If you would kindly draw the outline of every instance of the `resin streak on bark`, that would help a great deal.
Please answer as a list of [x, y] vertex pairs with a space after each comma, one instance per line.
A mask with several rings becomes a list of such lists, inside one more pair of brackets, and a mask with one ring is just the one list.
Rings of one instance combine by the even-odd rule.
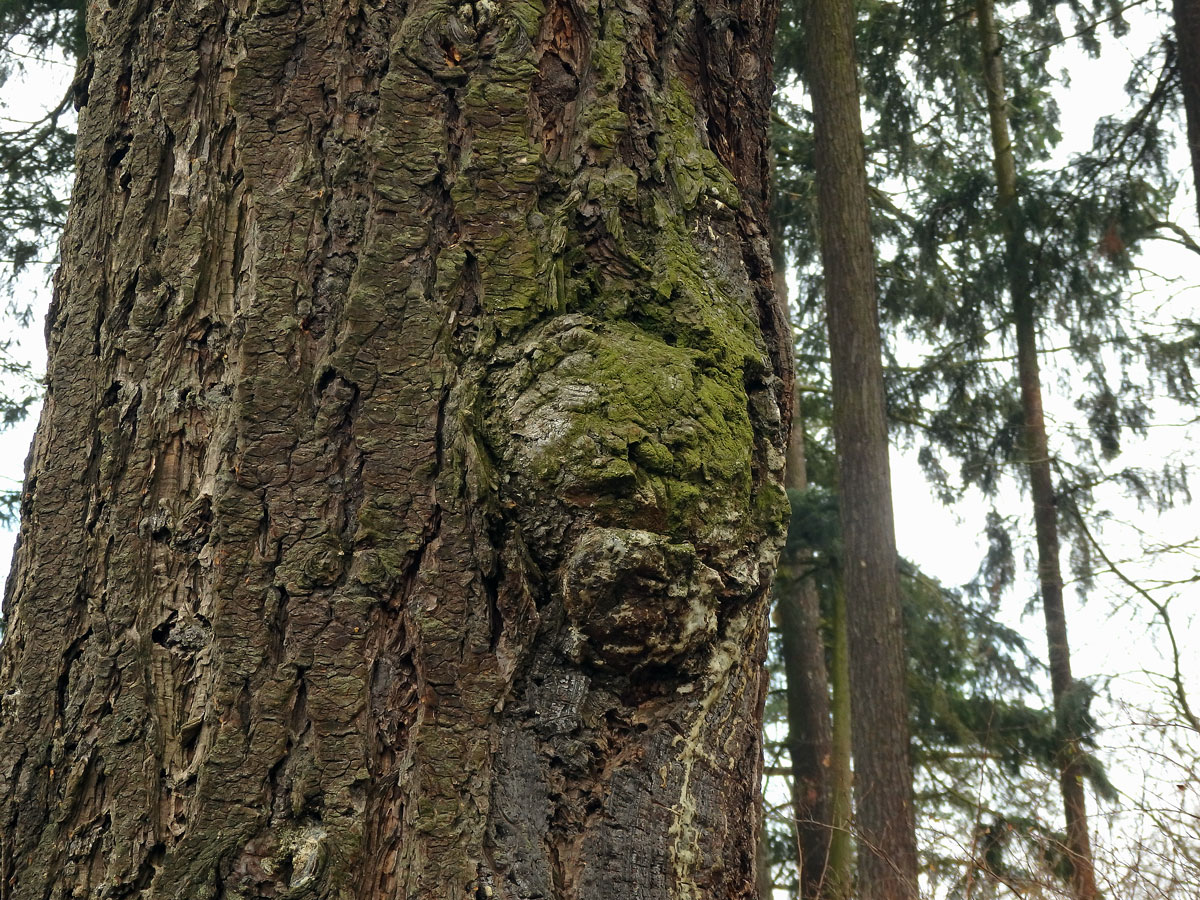
[[772, 3], [541, 2], [176, 2], [91, 5], [92, 60], [80, 125], [79, 170], [51, 319], [49, 387], [25, 493], [20, 547], [7, 592], [0, 683], [0, 897], [371, 898], [752, 897], [766, 591], [788, 506], [779, 485], [790, 402], [790, 335], [774, 302], [764, 231]]

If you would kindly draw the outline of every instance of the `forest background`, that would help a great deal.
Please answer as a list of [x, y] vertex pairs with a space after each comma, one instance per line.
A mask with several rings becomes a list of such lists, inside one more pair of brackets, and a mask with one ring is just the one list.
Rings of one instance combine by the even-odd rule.
[[[1186, 477], [1194, 462], [1197, 413], [1182, 375], [1196, 358], [1196, 323], [1200, 318], [1196, 205], [1179, 105], [1154, 101], [1154, 91], [1170, 66], [1169, 9], [1142, 2], [1128, 6], [1043, 10], [1040, 25], [1009, 33], [1015, 55], [1039, 68], [1016, 75], [1027, 139], [1038, 155], [1029, 172], [1064, 177], [1057, 190], [1071, 194], [1070, 180], [1103, 156], [1114, 134], [1136, 135], [1146, 149], [1127, 166], [1149, 193], [1155, 221], [1106, 222], [1095, 240], [1087, 222], [1073, 265], [1094, 273], [1116, 301], [1104, 325], [1049, 316], [1043, 325], [1043, 381], [1063, 483], [1086, 472], [1086, 527], [1069, 528], [1069, 609], [1076, 679], [1092, 687], [1092, 823], [1098, 872], [1109, 897], [1193, 896], [1200, 881], [1200, 735], [1188, 724], [1187, 698], [1200, 687], [1200, 665], [1194, 652], [1200, 548]], [[867, 97], [866, 131], [875, 201], [893, 422], [892, 468], [898, 542], [926, 619], [948, 622], [946, 631], [918, 629], [916, 654], [937, 655], [958, 639], [965, 657], [978, 657], [990, 643], [1002, 661], [940, 673], [952, 680], [917, 702], [918, 783], [925, 886], [936, 895], [1052, 896], [1067, 890], [1046, 843], [1061, 816], [1051, 777], [1029, 734], [1014, 740], [1011, 757], [979, 740], [946, 696], [1001, 697], [1010, 709], [1044, 709], [1049, 701], [1045, 643], [1033, 604], [1036, 576], [1023, 484], [1003, 459], [982, 477], [954, 454], [966, 445], [936, 430], [952, 416], [982, 416], [981, 410], [949, 402], [954, 388], [942, 372], [919, 390], [918, 374], [962, 364], [895, 297], [905, 261], [922, 256], [912, 235], [930, 222], [929, 194], [917, 185], [940, 176], [955, 202], [988, 208], [986, 189], [954, 176], [951, 149], [924, 177], [903, 166], [934, 165], [936, 139], [955, 132], [954, 116], [983, 116], [978, 99], [944, 107], [929, 82], [930, 94], [914, 105], [926, 121], [890, 120], [884, 92]], [[796, 24], [785, 15], [780, 54], [779, 148], [780, 206], [789, 291], [794, 306], [815, 499], [829, 489], [825, 367], [819, 273], [813, 243], [808, 100], [786, 30]], [[40, 324], [48, 298], [57, 207], [47, 211], [44, 229], [18, 228], [8, 250], [20, 263], [2, 328], [5, 430], [0, 435], [0, 492], [16, 493], [37, 410], [37, 378], [44, 361]], [[75, 69], [62, 40], [40, 47], [17, 35], [3, 46], [10, 72], [3, 89], [3, 129], [16, 133], [67, 98]], [[769, 712], [766, 799], [771, 822], [772, 882], [779, 897], [798, 892], [782, 670]], [[829, 517], [797, 500], [797, 509], [818, 556]], [[983, 260], [946, 251], [948, 282], [985, 277], [967, 269]], [[981, 341], [994, 365], [1011, 367], [1011, 348], [994, 333]], [[902, 165], [887, 135], [907, 127], [915, 147]], [[871, 68], [871, 31], [863, 24], [867, 93], [884, 82]], [[1039, 11], [1017, 5], [1006, 13], [1014, 24], [1036, 19]], [[70, 174], [59, 171], [47, 183], [63, 202]], [[1090, 179], [1098, 198], [1117, 181], [1101, 173]], [[29, 169], [9, 163], [9, 185], [30, 177]], [[6, 568], [13, 533], [10, 521], [0, 551]], [[862, 21], [891, 8], [869, 3]], [[1098, 363], [1081, 365], [1080, 341]], [[964, 212], [957, 227], [983, 229]], [[940, 734], [953, 719], [964, 732]], [[1162, 117], [1147, 128], [1147, 109]], [[69, 103], [60, 122], [69, 130]]]

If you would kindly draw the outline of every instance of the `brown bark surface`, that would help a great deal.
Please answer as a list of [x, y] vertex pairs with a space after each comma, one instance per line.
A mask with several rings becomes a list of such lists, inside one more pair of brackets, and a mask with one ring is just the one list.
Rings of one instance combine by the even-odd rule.
[[28, 476], [0, 659], [0, 899], [102, 898], [753, 898], [766, 593], [787, 507], [780, 486], [790, 399], [790, 334], [774, 299], [764, 221], [773, 2], [630, 3], [263, 1], [90, 4], [91, 57], [82, 80], [78, 174], [49, 324], [49, 385]]
[[807, 4], [808, 78], [813, 98], [815, 157], [833, 392], [834, 435], [838, 454], [844, 578], [848, 624], [853, 715], [852, 728], [858, 845], [858, 895], [865, 900], [912, 900], [918, 891], [912, 777], [908, 754], [906, 672], [893, 515], [873, 251], [853, 37], [853, 5], [845, 0], [812, 0]]
[[[979, 0], [977, 7], [997, 187], [997, 212], [1003, 219], [1006, 232], [1010, 297], [1012, 304], [1023, 417], [1025, 462], [1030, 481], [1038, 557], [1038, 574], [1047, 640], [1052, 693], [1056, 708], [1062, 711], [1073, 685], [1061, 571], [1057, 505], [1043, 405], [1038, 356], [1037, 319], [1028, 267], [1029, 248], [1020, 216], [1015, 157], [1010, 136], [1002, 54], [992, 0]], [[1060, 790], [1064, 805], [1067, 839], [1066, 854], [1071, 862], [1071, 882], [1075, 900], [1094, 900], [1098, 896], [1089, 834], [1078, 735], [1064, 734], [1059, 748]]]

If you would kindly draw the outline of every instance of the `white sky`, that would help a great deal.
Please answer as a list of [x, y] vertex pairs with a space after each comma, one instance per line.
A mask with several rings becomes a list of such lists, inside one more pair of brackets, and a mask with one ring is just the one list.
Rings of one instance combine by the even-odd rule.
[[[14, 292], [13, 302], [20, 307], [32, 302], [35, 314], [28, 328], [20, 328], [9, 315], [0, 314], [0, 341], [11, 339], [15, 342], [9, 349], [9, 356], [19, 362], [29, 363], [38, 378], [45, 372], [46, 351], [43, 333], [43, 319], [50, 296], [48, 266], [34, 265], [25, 272]], [[62, 62], [51, 62], [44, 65], [34, 65], [25, 77], [13, 76], [0, 90], [0, 126], [15, 127], [12, 122], [25, 122], [40, 118], [44, 111], [67, 91], [74, 73], [72, 67]], [[26, 420], [7, 430], [0, 431], [0, 490], [6, 491], [19, 487], [23, 477], [24, 462], [31, 444], [40, 404]], [[7, 572], [15, 533], [11, 526], [7, 529], [0, 528], [0, 571]], [[7, 304], [0, 298], [0, 307]]]

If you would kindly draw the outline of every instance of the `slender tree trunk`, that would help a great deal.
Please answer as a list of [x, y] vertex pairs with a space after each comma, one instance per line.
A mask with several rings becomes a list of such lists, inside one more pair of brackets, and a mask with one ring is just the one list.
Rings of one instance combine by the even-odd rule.
[[[796, 830], [800, 876], [800, 895], [803, 900], [819, 900], [829, 896], [826, 868], [830, 857], [832, 756], [831, 713], [825, 646], [821, 625], [820, 602], [812, 569], [812, 553], [801, 548], [783, 553], [776, 582], [775, 597], [787, 694], [787, 742], [792, 774], [792, 812]], [[800, 417], [794, 420], [788, 447], [785, 482], [789, 489], [804, 491], [807, 487], [804, 422]]]
[[[1009, 276], [1025, 434], [1025, 449], [1033, 503], [1038, 557], [1038, 571], [1045, 621], [1054, 703], [1061, 712], [1073, 684], [1059, 555], [1058, 516], [1042, 401], [1037, 344], [1037, 321], [1027, 262], [1029, 253], [1021, 218], [1016, 179], [1016, 165], [1009, 129], [1002, 52], [991, 0], [978, 0], [977, 9], [998, 191], [997, 208], [1006, 232]], [[1059, 752], [1060, 780], [1067, 830], [1067, 853], [1071, 861], [1072, 885], [1076, 900], [1094, 900], [1097, 896], [1077, 735], [1066, 734]]]
[[909, 762], [905, 660], [891, 491], [873, 250], [853, 39], [854, 10], [849, 0], [812, 0], [807, 4], [808, 72], [813, 101], [818, 198], [833, 386], [834, 432], [838, 455], [845, 584], [854, 711], [853, 737], [859, 844], [859, 895], [865, 900], [909, 900], [917, 895], [917, 862], [911, 768]]
[[774, 892], [774, 883], [771, 864], [771, 855], [769, 839], [769, 830], [766, 819], [764, 799], [760, 797], [760, 817], [759, 840], [756, 861], [756, 874], [757, 894], [760, 900], [773, 900]]
[[773, 2], [609, 5], [503, 1], [175, 3], [90, 4], [91, 57], [82, 80], [78, 172], [50, 323], [49, 383], [27, 483], [0, 658], [0, 899], [317, 897], [322, 898], [753, 898], [767, 590], [788, 507], [780, 486], [790, 405], [790, 332], [773, 294], [765, 212]]
[[1173, 0], [1173, 16], [1178, 70], [1186, 122], [1187, 140], [1191, 158], [1198, 208], [1200, 213], [1200, 0]]
[[852, 837], [852, 728], [853, 714], [851, 694], [849, 655], [849, 640], [845, 594], [840, 573], [835, 573], [833, 581], [831, 634], [832, 647], [830, 673], [832, 704], [832, 755], [830, 784], [832, 833], [827, 869], [829, 900], [849, 900], [853, 895], [854, 847]]

